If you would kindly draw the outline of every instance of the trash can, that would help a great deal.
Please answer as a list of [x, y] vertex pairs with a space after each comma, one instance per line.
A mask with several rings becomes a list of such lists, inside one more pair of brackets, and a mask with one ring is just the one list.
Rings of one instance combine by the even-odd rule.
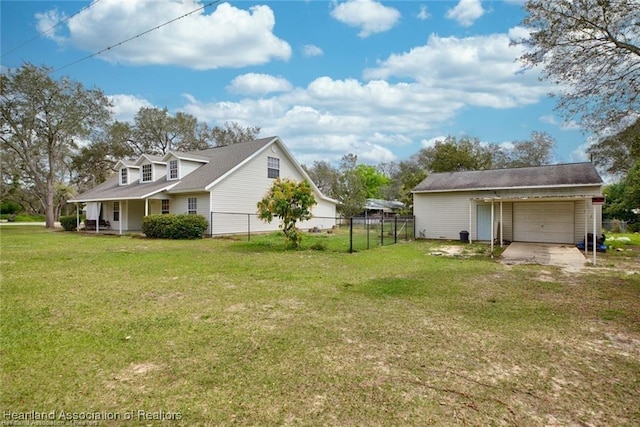
[[468, 243], [469, 241], [469, 232], [464, 230], [460, 232], [460, 242], [464, 243]]

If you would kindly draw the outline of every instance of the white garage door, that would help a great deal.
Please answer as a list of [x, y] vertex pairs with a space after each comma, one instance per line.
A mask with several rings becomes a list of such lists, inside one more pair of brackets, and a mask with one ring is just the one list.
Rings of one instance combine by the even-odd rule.
[[514, 240], [525, 242], [562, 243], [575, 243], [574, 239], [575, 227], [574, 202], [531, 202], [527, 203], [515, 203], [513, 212]]

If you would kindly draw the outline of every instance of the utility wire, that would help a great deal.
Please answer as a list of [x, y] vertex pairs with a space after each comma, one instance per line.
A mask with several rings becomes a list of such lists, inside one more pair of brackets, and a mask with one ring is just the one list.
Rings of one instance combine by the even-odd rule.
[[221, 0], [214, 0], [181, 16], [177, 17], [157, 26], [140, 33], [125, 40], [115, 44], [107, 47], [101, 50], [79, 59], [68, 64], [51, 71], [50, 74], [72, 66], [78, 63], [91, 58], [99, 55], [112, 49], [120, 46], [130, 41], [140, 37], [186, 17], [192, 14], [202, 10], [214, 4], [219, 2]]
[[64, 19], [59, 21], [54, 25], [47, 29], [43, 31], [38, 32], [36, 35], [24, 42], [18, 46], [2, 54], [2, 58], [23, 47], [34, 40], [48, 33], [57, 27], [84, 11], [90, 8], [101, 0], [94, 0], [88, 5], [82, 8], [72, 15]]

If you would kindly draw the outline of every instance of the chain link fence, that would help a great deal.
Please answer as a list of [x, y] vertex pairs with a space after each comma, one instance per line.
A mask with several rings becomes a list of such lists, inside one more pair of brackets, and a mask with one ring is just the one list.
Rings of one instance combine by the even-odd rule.
[[415, 236], [415, 222], [413, 216], [372, 216], [370, 217], [353, 217], [348, 219], [349, 235], [350, 241], [349, 252], [354, 252], [362, 250], [367, 250], [379, 246], [391, 245], [401, 241], [406, 241], [413, 240]]
[[[298, 228], [312, 234], [316, 233], [331, 234], [332, 238], [345, 239], [344, 245], [350, 253], [369, 249], [380, 246], [392, 245], [400, 241], [406, 241], [413, 240], [415, 236], [414, 216], [381, 216], [345, 217], [319, 217], [315, 216], [310, 220], [298, 224]], [[251, 241], [252, 237], [278, 231], [279, 221], [276, 217], [271, 224], [266, 223], [258, 218], [257, 214], [253, 213], [225, 212], [210, 212], [210, 219], [211, 229], [210, 235], [213, 237], [232, 236], [238, 240]]]

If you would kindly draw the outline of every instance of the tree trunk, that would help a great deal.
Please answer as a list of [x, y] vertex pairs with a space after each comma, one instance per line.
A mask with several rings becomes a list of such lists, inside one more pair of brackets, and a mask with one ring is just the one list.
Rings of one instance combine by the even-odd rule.
[[46, 224], [46, 228], [54, 228], [55, 217], [54, 210], [54, 198], [55, 190], [52, 173], [47, 178], [47, 187], [45, 201]]

